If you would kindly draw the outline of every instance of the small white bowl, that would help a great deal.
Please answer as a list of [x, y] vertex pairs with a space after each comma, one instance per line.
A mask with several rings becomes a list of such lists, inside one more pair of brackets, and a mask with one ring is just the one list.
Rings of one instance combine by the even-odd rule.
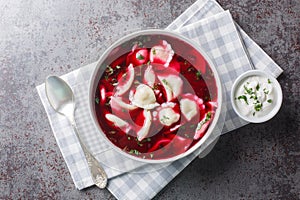
[[[278, 112], [282, 104], [282, 102], [283, 96], [281, 87], [278, 81], [272, 76], [263, 71], [259, 70], [250, 70], [240, 75], [235, 81], [232, 87], [231, 94], [231, 102], [234, 110], [239, 117], [249, 122], [256, 123], [260, 123], [265, 122], [269, 120], [275, 116]], [[273, 107], [269, 112], [262, 116], [253, 115], [247, 116], [245, 115], [239, 110], [237, 105], [236, 94], [239, 87], [247, 78], [251, 77], [254, 76], [260, 76], [269, 79], [273, 85], [274, 96], [274, 100], [271, 102], [276, 104]]]

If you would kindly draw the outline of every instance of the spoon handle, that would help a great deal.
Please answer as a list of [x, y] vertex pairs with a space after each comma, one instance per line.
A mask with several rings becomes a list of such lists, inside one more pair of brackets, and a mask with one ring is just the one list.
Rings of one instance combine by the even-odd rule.
[[96, 186], [97, 186], [102, 189], [106, 187], [107, 183], [107, 175], [104, 170], [100, 164], [96, 159], [88, 150], [81, 140], [75, 123], [70, 120], [71, 124], [78, 139], [83, 151], [87, 161], [91, 174], [93, 180]]

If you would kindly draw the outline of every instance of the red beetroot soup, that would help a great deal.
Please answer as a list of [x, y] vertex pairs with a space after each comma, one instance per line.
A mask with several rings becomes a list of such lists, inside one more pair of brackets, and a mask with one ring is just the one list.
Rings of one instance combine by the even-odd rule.
[[101, 75], [95, 94], [95, 108], [98, 122], [106, 137], [116, 146], [127, 153], [140, 158], [149, 159], [165, 159], [173, 157], [185, 152], [193, 146], [204, 136], [212, 121], [217, 107], [217, 88], [214, 75], [209, 65], [199, 52], [189, 45], [169, 36], [152, 37], [145, 35], [130, 41], [125, 44], [113, 50], [104, 63], [107, 63], [101, 68], [105, 69]]

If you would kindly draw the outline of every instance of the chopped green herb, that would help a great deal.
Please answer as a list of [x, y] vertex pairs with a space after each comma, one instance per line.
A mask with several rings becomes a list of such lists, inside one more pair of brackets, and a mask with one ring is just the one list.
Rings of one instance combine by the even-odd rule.
[[243, 99], [248, 106], [248, 101], [246, 96], [244, 95], [242, 95], [238, 97], [238, 101], [239, 100]]
[[251, 88], [247, 88], [244, 84], [244, 88], [248, 95], [249, 93], [250, 95], [253, 94], [253, 89]]
[[255, 116], [255, 112], [253, 112], [253, 116]]
[[146, 58], [144, 56], [139, 53], [137, 53], [136, 56], [137, 59], [140, 60], [144, 60]]
[[135, 154], [138, 155], [141, 153], [137, 150], [135, 150]]
[[155, 54], [156, 56], [156, 49], [153, 48], [152, 52], [154, 56]]
[[268, 99], [267, 101], [268, 103], [272, 103], [272, 99]]
[[256, 88], [257, 92], [260, 88], [259, 84], [257, 84]]
[[270, 84], [273, 83], [269, 80], [271, 79], [268, 79], [268, 83]]
[[260, 111], [262, 108], [263, 104], [261, 103], [256, 104], [254, 106], [254, 108], [256, 111]]
[[109, 79], [108, 75], [104, 75], [106, 76], [104, 77], [106, 81]]
[[170, 119], [170, 118], [164, 115], [163, 118], [166, 119]]
[[198, 70], [196, 73], [196, 79], [199, 80], [200, 80], [201, 74], [200, 70], [199, 72]]
[[151, 63], [150, 59], [147, 63], [147, 65], [150, 65]]
[[95, 99], [95, 101], [98, 105], [100, 101], [100, 100], [97, 96]]
[[166, 85], [168, 85], [168, 83], [166, 79], [163, 79], [162, 82]]
[[206, 116], [206, 117], [205, 121], [209, 121], [211, 118], [211, 112], [208, 112]]
[[161, 122], [165, 122], [170, 119], [170, 118], [164, 115], [163, 115], [161, 119], [160, 120]]
[[132, 149], [128, 152], [131, 154], [139, 155], [141, 153], [139, 151], [135, 149]]
[[265, 88], [264, 87], [263, 91], [265, 94], [269, 94], [269, 91]]
[[211, 112], [208, 112], [206, 115], [205, 119], [201, 121], [197, 124], [197, 128], [196, 129], [197, 131], [201, 129], [203, 125], [211, 119]]

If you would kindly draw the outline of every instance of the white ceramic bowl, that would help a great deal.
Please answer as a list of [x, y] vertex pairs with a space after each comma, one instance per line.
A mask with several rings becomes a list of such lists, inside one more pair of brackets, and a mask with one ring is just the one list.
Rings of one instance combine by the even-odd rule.
[[[94, 124], [98, 131], [116, 151], [123, 155], [128, 157], [128, 158], [143, 162], [152, 163], [163, 163], [173, 161], [184, 157], [195, 151], [197, 149], [207, 140], [211, 134], [217, 122], [220, 115], [222, 104], [222, 89], [220, 80], [215, 66], [211, 59], [207, 55], [201, 48], [192, 41], [187, 38], [173, 32], [162, 30], [153, 29], [149, 30], [137, 31], [122, 38], [116, 42], [106, 50], [99, 60], [97, 65], [92, 74], [89, 87], [89, 108], [90, 114]], [[217, 87], [217, 102], [218, 106], [215, 112], [214, 117], [210, 125], [205, 134], [198, 142], [185, 152], [166, 159], [145, 159], [134, 156], [125, 152], [121, 149], [113, 144], [106, 136], [103, 132], [98, 122], [96, 113], [95, 108], [95, 92], [100, 78], [104, 72], [103, 64], [113, 61], [116, 57], [110, 59], [110, 56], [115, 54], [115, 52], [121, 51], [117, 54], [122, 55], [125, 53], [120, 50], [120, 46], [123, 48], [124, 44], [137, 38], [140, 38], [141, 36], [162, 37], [160, 36], [172, 38], [185, 43], [193, 47], [193, 49], [200, 53], [204, 58], [210, 67], [214, 76]], [[183, 52], [188, 50], [186, 49], [182, 49]]]
[[[239, 117], [249, 122], [256, 123], [260, 123], [265, 122], [269, 120], [275, 116], [278, 112], [281, 106], [283, 97], [281, 87], [278, 81], [272, 76], [263, 71], [259, 70], [250, 70], [240, 75], [235, 81], [232, 87], [231, 94], [231, 102], [234, 110]], [[242, 85], [245, 80], [250, 77], [254, 77], [255, 76], [263, 77], [266, 79], [270, 80], [270, 83], [272, 83], [273, 88], [272, 92], [274, 97], [274, 99], [272, 99], [272, 103], [274, 103], [271, 110], [260, 116], [256, 115], [248, 114], [250, 115], [245, 115], [237, 105], [238, 102], [237, 95], [238, 88]], [[260, 111], [256, 112], [257, 113]]]

